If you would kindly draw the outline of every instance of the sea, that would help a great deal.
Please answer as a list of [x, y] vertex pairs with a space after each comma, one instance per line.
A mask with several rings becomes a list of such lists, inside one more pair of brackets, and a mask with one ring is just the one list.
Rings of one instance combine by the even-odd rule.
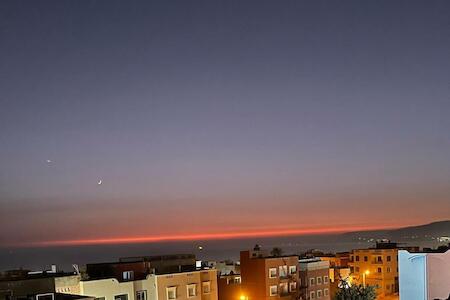
[[[251, 249], [257, 244], [269, 250], [275, 247], [280, 247], [284, 254], [298, 254], [313, 249], [329, 253], [348, 251], [355, 249], [372, 247], [376, 243], [372, 240], [355, 240], [349, 241], [336, 234], [331, 235], [310, 235], [279, 237], [251, 238], [232, 239], [226, 240], [178, 241], [150, 243], [119, 244], [72, 246], [15, 248], [0, 247], [0, 271], [16, 269], [39, 270], [47, 270], [52, 265], [56, 265], [60, 271], [73, 271], [73, 264], [80, 266], [88, 263], [109, 262], [117, 261], [119, 257], [146, 256], [168, 254], [195, 254], [198, 260], [207, 261], [218, 261], [227, 260], [238, 261], [241, 250]], [[412, 241], [402, 241], [402, 245], [409, 246], [432, 247], [438, 246], [437, 242], [426, 240], [416, 240]]]

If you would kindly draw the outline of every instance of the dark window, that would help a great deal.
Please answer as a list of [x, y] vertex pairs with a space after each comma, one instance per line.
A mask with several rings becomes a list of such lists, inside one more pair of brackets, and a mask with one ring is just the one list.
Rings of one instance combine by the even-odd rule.
[[391, 256], [387, 256], [387, 261], [390, 262], [391, 260]]
[[382, 269], [380, 268], [378, 268], [378, 273], [381, 273], [382, 271]]
[[366, 256], [364, 256], [364, 261], [367, 262], [368, 261], [368, 257]]
[[356, 261], [359, 261], [359, 256], [356, 256]]

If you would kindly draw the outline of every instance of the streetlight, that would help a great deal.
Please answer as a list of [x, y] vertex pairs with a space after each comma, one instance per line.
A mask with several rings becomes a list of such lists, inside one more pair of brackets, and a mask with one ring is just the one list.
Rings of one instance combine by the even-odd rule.
[[241, 295], [239, 299], [242, 300], [248, 300], [248, 296], [242, 295]]
[[366, 270], [363, 274], [363, 286], [365, 289], [366, 285], [366, 276], [370, 274], [369, 270]]

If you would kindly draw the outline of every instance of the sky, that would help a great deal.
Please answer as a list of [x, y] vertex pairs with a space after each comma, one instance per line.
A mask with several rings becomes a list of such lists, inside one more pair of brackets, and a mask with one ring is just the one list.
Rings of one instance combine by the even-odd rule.
[[450, 1], [251, 1], [8, 1], [0, 1], [0, 245], [56, 244], [71, 241], [101, 242], [108, 239], [208, 237], [291, 232], [323, 232], [369, 228], [394, 227], [450, 219]]

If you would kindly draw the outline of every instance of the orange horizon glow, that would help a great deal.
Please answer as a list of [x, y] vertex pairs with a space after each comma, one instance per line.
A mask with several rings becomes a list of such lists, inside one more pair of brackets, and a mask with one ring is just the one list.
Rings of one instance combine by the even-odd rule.
[[374, 226], [354, 226], [352, 227], [329, 228], [313, 229], [301, 229], [279, 230], [257, 231], [230, 232], [212, 233], [206, 233], [175, 235], [153, 236], [118, 237], [110, 238], [63, 240], [58, 240], [42, 241], [26, 243], [21, 244], [20, 246], [35, 246], [40, 247], [63, 246], [98, 245], [107, 244], [125, 244], [150, 243], [172, 241], [184, 241], [207, 240], [220, 240], [246, 238], [259, 237], [274, 237], [306, 235], [317, 234], [334, 234], [358, 231], [379, 230], [399, 228], [396, 226], [388, 226], [384, 227]]

